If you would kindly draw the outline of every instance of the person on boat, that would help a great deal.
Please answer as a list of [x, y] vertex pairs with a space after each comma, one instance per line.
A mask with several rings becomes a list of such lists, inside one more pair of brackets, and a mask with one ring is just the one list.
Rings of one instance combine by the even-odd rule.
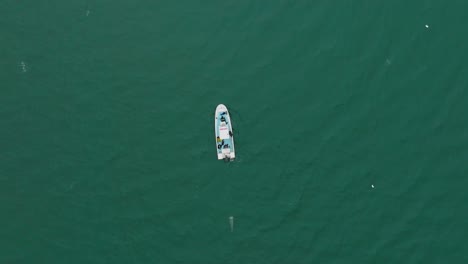
[[222, 140], [221, 143], [221, 145], [224, 145], [224, 140]]
[[232, 137], [233, 135], [232, 131], [229, 131], [229, 136]]
[[217, 136], [217, 140], [216, 138], [217, 142], [218, 142], [222, 141], [221, 140], [219, 136]]
[[221, 122], [225, 122], [226, 120], [224, 116], [221, 116], [221, 120], [220, 118]]

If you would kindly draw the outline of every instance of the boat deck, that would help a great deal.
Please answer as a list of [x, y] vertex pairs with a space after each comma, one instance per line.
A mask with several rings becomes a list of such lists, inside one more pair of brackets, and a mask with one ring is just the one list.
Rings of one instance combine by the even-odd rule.
[[231, 121], [227, 111], [218, 112], [216, 116], [216, 135], [218, 159], [223, 159], [223, 149], [225, 152], [227, 151], [232, 154], [234, 154], [234, 149], [233, 142], [232, 133], [231, 129], [232, 127], [230, 123]]

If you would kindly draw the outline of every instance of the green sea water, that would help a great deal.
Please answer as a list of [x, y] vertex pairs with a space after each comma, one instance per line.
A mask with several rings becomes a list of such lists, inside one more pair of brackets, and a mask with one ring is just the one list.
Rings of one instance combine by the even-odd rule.
[[[468, 2], [432, 0], [420, 1], [301, 1], [274, 0], [270, 1], [127, 1], [115, 0], [61, 1], [2, 0], [0, 6], [0, 263], [257, 263], [468, 263], [468, 168], [468, 50]], [[214, 133], [214, 109], [222, 102], [230, 109], [236, 143], [236, 160], [228, 164], [217, 160]], [[233, 232], [228, 219], [233, 216]]]

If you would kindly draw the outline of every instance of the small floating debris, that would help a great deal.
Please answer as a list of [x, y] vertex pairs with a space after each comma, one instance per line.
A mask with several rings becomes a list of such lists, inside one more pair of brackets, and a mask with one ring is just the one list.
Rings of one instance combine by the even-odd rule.
[[231, 216], [229, 218], [230, 229], [232, 233], [233, 232], [234, 224], [234, 218], [235, 217]]
[[23, 61], [21, 61], [20, 64], [19, 64], [23, 72], [26, 72], [27, 70], [26, 63]]

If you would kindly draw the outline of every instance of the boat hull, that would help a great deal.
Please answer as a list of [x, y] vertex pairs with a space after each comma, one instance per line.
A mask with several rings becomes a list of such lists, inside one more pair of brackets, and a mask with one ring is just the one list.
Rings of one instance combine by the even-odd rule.
[[218, 160], [224, 159], [227, 160], [233, 160], [235, 157], [234, 139], [232, 131], [232, 124], [228, 109], [224, 104], [219, 104], [216, 109], [215, 114], [215, 135], [217, 156]]

